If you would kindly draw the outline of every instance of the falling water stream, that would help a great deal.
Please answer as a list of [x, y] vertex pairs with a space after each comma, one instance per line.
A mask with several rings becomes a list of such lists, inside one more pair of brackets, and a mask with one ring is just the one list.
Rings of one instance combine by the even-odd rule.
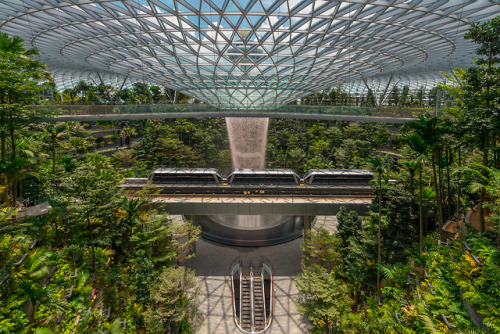
[[[203, 227], [203, 236], [208, 239], [224, 243], [242, 246], [261, 246], [274, 244], [291, 240], [302, 235], [303, 222], [302, 217], [282, 215], [250, 215], [218, 214], [197, 217], [197, 223]], [[266, 168], [265, 163], [269, 118], [226, 118], [226, 122], [231, 151], [233, 168]]]
[[233, 168], [265, 168], [265, 159], [269, 118], [231, 118], [227, 117], [226, 120], [232, 158], [232, 162]]
[[[229, 138], [232, 160], [232, 164], [233, 168], [266, 168], [266, 163], [265, 158], [266, 154], [267, 138], [269, 118], [235, 118], [226, 117], [226, 124]], [[268, 219], [264, 219], [263, 215], [231, 215], [222, 220], [224, 221], [228, 219], [234, 220], [239, 228], [244, 229], [259, 229], [279, 224], [279, 218], [274, 224]]]

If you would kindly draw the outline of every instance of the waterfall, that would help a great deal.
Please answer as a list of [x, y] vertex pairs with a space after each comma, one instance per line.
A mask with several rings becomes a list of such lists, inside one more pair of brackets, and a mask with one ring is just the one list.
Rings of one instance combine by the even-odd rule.
[[[266, 168], [266, 163], [265, 158], [266, 154], [267, 138], [269, 118], [242, 118], [226, 117], [226, 123], [230, 145], [232, 160], [232, 164], [233, 168]], [[260, 229], [264, 223], [264, 217], [260, 215], [239, 215], [235, 217], [237, 227], [244, 229]]]
[[265, 158], [266, 154], [267, 138], [269, 119], [267, 118], [241, 118], [227, 117], [226, 120], [232, 158], [232, 162], [233, 168], [266, 168], [266, 163]]

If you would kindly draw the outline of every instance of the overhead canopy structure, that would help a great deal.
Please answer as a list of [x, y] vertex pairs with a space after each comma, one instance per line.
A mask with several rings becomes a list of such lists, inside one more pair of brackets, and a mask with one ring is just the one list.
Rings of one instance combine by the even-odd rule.
[[376, 85], [381, 87], [394, 76], [408, 80], [419, 79], [422, 85], [434, 82], [438, 71], [471, 65], [476, 45], [463, 38], [472, 23], [491, 19], [500, 13], [500, 3], [495, 0], [353, 0], [349, 1], [313, 0], [106, 0], [2, 0], [0, 4], [0, 31], [24, 38], [27, 43], [41, 52], [40, 58], [53, 71], [58, 84], [69, 86], [88, 78], [120, 86], [124, 80], [141, 81], [163, 85], [208, 102], [220, 105], [257, 106], [286, 103], [314, 92], [342, 84], [348, 87]]

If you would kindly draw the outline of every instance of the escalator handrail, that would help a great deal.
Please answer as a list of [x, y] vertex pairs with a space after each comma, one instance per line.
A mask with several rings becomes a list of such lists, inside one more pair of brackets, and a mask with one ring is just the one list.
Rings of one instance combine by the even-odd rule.
[[240, 318], [241, 316], [241, 303], [242, 297], [241, 299], [242, 281], [242, 267], [241, 258], [237, 256], [232, 262], [230, 267], [231, 287], [232, 301], [233, 317], [235, 320], [236, 326], [242, 331], [244, 331], [241, 325], [240, 319], [236, 316], [235, 294], [234, 291], [234, 276], [235, 272], [239, 272], [240, 284], [239, 283], [240, 295]]
[[269, 317], [266, 321], [264, 325], [265, 325], [265, 327], [262, 332], [265, 332], [269, 327], [270, 326], [274, 311], [274, 271], [273, 267], [271, 263], [267, 258], [262, 256], [261, 259], [261, 272], [267, 271], [269, 275], [271, 280], [270, 287], [270, 312]]
[[240, 281], [239, 288], [239, 321], [238, 321], [241, 325], [242, 315], [242, 284], [243, 286], [242, 277], [242, 270], [240, 266], [239, 277]]
[[250, 318], [251, 322], [251, 328], [254, 328], [255, 326], [255, 304], [254, 297], [255, 299], [254, 292], [254, 280], [253, 265], [251, 261], [250, 264], [250, 304], [251, 314]]
[[[270, 313], [269, 317], [266, 317], [265, 306], [265, 289], [263, 288], [265, 323], [258, 326], [249, 326], [242, 323], [241, 320], [242, 284], [243, 275], [241, 259], [239, 257], [232, 261], [230, 275], [231, 273], [231, 288], [232, 298], [233, 316], [236, 325], [239, 330], [244, 333], [258, 334], [262, 334], [266, 332], [270, 326], [274, 310], [274, 280], [274, 271], [271, 262], [263, 256], [260, 261], [261, 273], [261, 284], [263, 284], [263, 274], [264, 270], [269, 274], [271, 279], [270, 292]], [[234, 286], [234, 275], [236, 271], [239, 272], [240, 282], [240, 318], [236, 317]], [[251, 264], [250, 277], [253, 277], [253, 267]], [[254, 310], [252, 307], [252, 314], [251, 318], [253, 324], [254, 318], [253, 314]], [[251, 293], [251, 301], [254, 296]], [[251, 287], [253, 290], [253, 286], [251, 282]], [[256, 329], [262, 329], [257, 331]]]
[[268, 322], [267, 321], [266, 305], [265, 296], [265, 291], [264, 276], [264, 272], [262, 262], [261, 264], [261, 284], [263, 304], [264, 318], [265, 319], [264, 323]]

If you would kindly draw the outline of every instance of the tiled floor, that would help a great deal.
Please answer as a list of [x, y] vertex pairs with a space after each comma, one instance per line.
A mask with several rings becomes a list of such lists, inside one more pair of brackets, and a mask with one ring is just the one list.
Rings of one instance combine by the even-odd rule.
[[[303, 243], [303, 237], [283, 244], [264, 247], [239, 247], [223, 245], [203, 239], [197, 241], [196, 250], [197, 256], [187, 261], [186, 266], [194, 269], [200, 284], [201, 292], [199, 297], [200, 305], [200, 310], [204, 318], [203, 324], [199, 327], [197, 334], [209, 334], [240, 333], [234, 323], [233, 316], [229, 275], [230, 264], [235, 257], [241, 256], [243, 263], [253, 260], [255, 264], [262, 255], [268, 258], [273, 265], [274, 273], [275, 303], [274, 314], [271, 327], [267, 333], [286, 334], [292, 334], [307, 333], [308, 322], [299, 315], [294, 302], [298, 292], [293, 280], [294, 276], [300, 273], [300, 263], [302, 252], [300, 248]], [[330, 230], [334, 229], [336, 224], [335, 217], [318, 216], [313, 228], [323, 227]]]

